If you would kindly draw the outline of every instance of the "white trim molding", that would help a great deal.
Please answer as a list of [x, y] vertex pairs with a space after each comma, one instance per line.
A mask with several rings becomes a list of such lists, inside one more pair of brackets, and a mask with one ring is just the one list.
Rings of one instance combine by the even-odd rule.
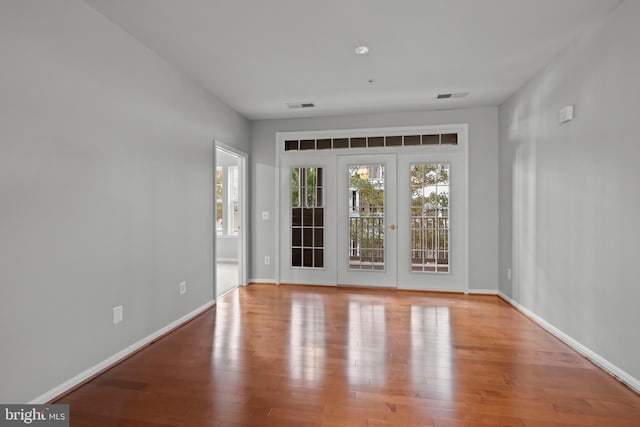
[[502, 292], [498, 290], [498, 296], [510, 304], [520, 312], [567, 345], [579, 353], [590, 361], [595, 365], [626, 385], [640, 395], [640, 380], [636, 378], [568, 335], [533, 312], [525, 307]]
[[110, 357], [102, 361], [79, 374], [30, 401], [29, 404], [44, 404], [66, 393], [86, 381], [110, 368], [159, 338], [191, 320], [215, 305], [216, 301], [212, 300], [144, 338], [136, 342]]
[[218, 263], [238, 263], [240, 259], [236, 258], [217, 258], [216, 261]]
[[[245, 230], [249, 230], [249, 166], [249, 155], [245, 152], [214, 139], [214, 144], [216, 155], [218, 150], [225, 152], [238, 158], [239, 162], [240, 193], [240, 230], [237, 234], [227, 235], [229, 234], [214, 235], [214, 247], [217, 251], [217, 238], [235, 238], [239, 240], [238, 260], [237, 261], [240, 265], [240, 285], [243, 286], [247, 284], [249, 261], [248, 255], [249, 233]], [[217, 158], [214, 167], [217, 167]], [[214, 254], [218, 252], [214, 251]]]
[[498, 290], [482, 289], [470, 289], [469, 288], [468, 293], [472, 295], [498, 295]]
[[279, 283], [275, 280], [273, 279], [266, 279], [254, 278], [250, 278], [248, 282], [248, 284], [275, 284]]

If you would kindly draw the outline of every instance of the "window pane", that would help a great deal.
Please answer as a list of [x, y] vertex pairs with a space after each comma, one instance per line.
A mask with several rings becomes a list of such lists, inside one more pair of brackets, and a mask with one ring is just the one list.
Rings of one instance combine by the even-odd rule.
[[317, 141], [317, 149], [331, 149], [332, 147], [332, 140], [330, 139], [320, 139], [318, 140]]
[[359, 165], [348, 165], [349, 192], [347, 196], [349, 200], [349, 266], [349, 270], [384, 270], [384, 226], [385, 164], [357, 164]]
[[294, 267], [298, 267], [302, 266], [302, 249], [300, 248], [292, 248], [292, 260], [291, 265]]
[[293, 168], [291, 171], [291, 207], [300, 207], [300, 183], [299, 179], [300, 169], [298, 168]]
[[411, 253], [411, 270], [415, 272], [448, 272], [450, 247], [449, 234], [449, 175], [450, 169], [448, 164], [438, 163], [420, 163], [411, 165]]
[[301, 247], [302, 245], [302, 229], [300, 228], [292, 228], [292, 246], [297, 247]]
[[316, 207], [316, 187], [317, 189], [316, 180], [316, 168], [306, 168], [306, 185], [307, 203], [307, 207]]
[[303, 246], [308, 247], [313, 247], [313, 228], [309, 227], [305, 227], [303, 230]]
[[333, 147], [334, 149], [339, 148], [348, 148], [349, 140], [346, 138], [335, 138], [337, 139], [333, 139]]
[[292, 211], [292, 225], [295, 226], [301, 226], [302, 224], [302, 208], [293, 208]]
[[383, 147], [384, 145], [385, 138], [383, 137], [369, 137], [368, 140], [368, 147]]
[[323, 256], [324, 222], [323, 195], [322, 191], [323, 183], [323, 168], [309, 167], [302, 167], [298, 168], [292, 168], [290, 176], [291, 180], [291, 231], [292, 235], [291, 248], [291, 266], [301, 268], [322, 268], [324, 264]]
[[285, 151], [296, 150], [298, 150], [298, 140], [289, 140], [285, 141]]

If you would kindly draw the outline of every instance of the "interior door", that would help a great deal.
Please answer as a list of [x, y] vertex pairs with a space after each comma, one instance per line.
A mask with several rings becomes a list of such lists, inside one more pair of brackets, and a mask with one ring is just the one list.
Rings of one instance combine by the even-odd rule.
[[338, 227], [337, 246], [338, 284], [374, 287], [397, 287], [397, 187], [396, 154], [373, 154], [371, 155], [345, 155], [338, 158], [337, 190], [338, 200], [337, 221]]

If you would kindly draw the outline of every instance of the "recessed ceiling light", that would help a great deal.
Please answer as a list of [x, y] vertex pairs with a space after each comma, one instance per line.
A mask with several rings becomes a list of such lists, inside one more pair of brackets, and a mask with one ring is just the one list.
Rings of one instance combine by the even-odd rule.
[[369, 49], [367, 46], [361, 45], [363, 46], [357, 46], [355, 49], [355, 53], [359, 55], [364, 55], [368, 53]]

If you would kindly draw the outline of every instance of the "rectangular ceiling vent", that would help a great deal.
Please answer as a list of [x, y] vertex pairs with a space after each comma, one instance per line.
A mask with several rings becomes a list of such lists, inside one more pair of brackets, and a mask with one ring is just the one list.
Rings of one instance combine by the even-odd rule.
[[466, 98], [469, 94], [469, 92], [457, 92], [455, 93], [442, 93], [438, 94], [436, 98], [439, 99], [461, 98]]
[[306, 102], [302, 102], [286, 103], [289, 109], [309, 108], [315, 107], [315, 105], [312, 101], [308, 101]]

